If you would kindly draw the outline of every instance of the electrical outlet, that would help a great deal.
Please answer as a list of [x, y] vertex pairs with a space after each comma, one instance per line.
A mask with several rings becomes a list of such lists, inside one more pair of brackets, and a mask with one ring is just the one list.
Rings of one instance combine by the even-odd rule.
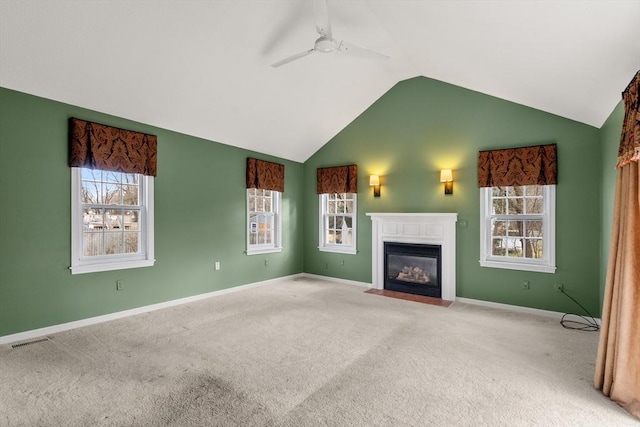
[[345, 263], [344, 259], [341, 259], [340, 264], [342, 266], [346, 265], [345, 264]]
[[117, 280], [116, 283], [116, 290], [121, 291], [119, 290], [123, 290], [123, 281], [121, 280]]
[[558, 292], [563, 292], [563, 284], [561, 283], [555, 283], [554, 286], [555, 291]]
[[525, 290], [529, 290], [530, 288], [530, 281], [528, 280], [523, 280], [522, 283], [522, 289]]
[[214, 267], [216, 271], [220, 270], [221, 266], [219, 261], [218, 263], [217, 260], [214, 264]]

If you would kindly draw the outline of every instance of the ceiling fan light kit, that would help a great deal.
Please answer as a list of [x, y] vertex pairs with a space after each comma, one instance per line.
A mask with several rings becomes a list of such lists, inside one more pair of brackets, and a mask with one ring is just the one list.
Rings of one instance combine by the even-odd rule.
[[327, 0], [313, 0], [315, 18], [316, 20], [316, 30], [320, 36], [316, 40], [312, 49], [306, 50], [292, 55], [270, 65], [276, 68], [304, 57], [314, 52], [326, 53], [339, 52], [351, 55], [380, 58], [381, 59], [388, 59], [388, 56], [377, 52], [342, 41], [338, 42], [332, 37], [331, 27], [329, 19]]

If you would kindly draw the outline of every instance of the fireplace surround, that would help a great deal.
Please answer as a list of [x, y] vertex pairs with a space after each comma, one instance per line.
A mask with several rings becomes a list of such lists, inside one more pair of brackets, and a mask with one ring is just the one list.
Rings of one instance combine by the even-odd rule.
[[439, 245], [441, 252], [441, 298], [445, 300], [454, 301], [456, 297], [456, 229], [457, 213], [367, 213], [372, 222], [372, 288], [379, 289], [384, 289], [385, 274], [384, 269], [384, 248], [385, 242], [391, 242], [424, 245]]

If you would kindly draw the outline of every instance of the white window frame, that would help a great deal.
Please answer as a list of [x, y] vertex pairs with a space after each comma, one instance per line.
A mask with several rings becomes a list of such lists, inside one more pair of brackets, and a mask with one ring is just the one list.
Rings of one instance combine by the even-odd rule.
[[251, 215], [249, 197], [250, 199], [250, 189], [246, 189], [246, 224], [247, 228], [246, 233], [246, 255], [253, 255], [269, 253], [276, 253], [282, 251], [282, 226], [281, 203], [281, 193], [277, 191], [271, 190], [272, 200], [271, 198], [272, 213], [258, 212], [255, 213], [270, 215], [269, 214], [273, 216], [273, 243], [267, 244], [250, 244], [250, 238], [252, 231], [252, 225], [250, 222], [250, 217]]
[[344, 193], [347, 194], [351, 194], [353, 201], [353, 212], [349, 214], [345, 213], [336, 215], [345, 216], [350, 216], [352, 219], [352, 240], [351, 245], [339, 244], [331, 244], [326, 241], [329, 213], [328, 215], [327, 208], [328, 194], [319, 194], [319, 243], [318, 250], [324, 252], [330, 252], [346, 254], [357, 254], [357, 193]]
[[[555, 185], [544, 185], [543, 189], [544, 211], [542, 215], [495, 215], [491, 214], [492, 196], [492, 187], [480, 188], [480, 266], [486, 267], [549, 273], [555, 273], [556, 269], [555, 258]], [[543, 259], [532, 259], [495, 256], [491, 256], [491, 220], [495, 217], [507, 219], [543, 219]]]
[[141, 232], [140, 253], [84, 257], [82, 253], [83, 231], [83, 208], [81, 196], [82, 167], [71, 167], [71, 174], [71, 247], [71, 274], [79, 274], [153, 266], [155, 262], [154, 255], [154, 177], [139, 175], [140, 186], [139, 191], [140, 211], [142, 227]]

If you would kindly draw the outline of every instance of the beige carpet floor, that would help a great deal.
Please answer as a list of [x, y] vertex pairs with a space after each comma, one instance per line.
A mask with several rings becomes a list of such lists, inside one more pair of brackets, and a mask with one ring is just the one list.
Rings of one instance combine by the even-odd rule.
[[50, 340], [17, 348], [0, 346], [0, 426], [319, 426], [639, 426], [638, 422], [592, 387], [598, 333], [566, 330], [555, 319], [458, 303], [446, 308], [363, 293], [364, 288], [302, 277], [154, 312], [56, 334]]

